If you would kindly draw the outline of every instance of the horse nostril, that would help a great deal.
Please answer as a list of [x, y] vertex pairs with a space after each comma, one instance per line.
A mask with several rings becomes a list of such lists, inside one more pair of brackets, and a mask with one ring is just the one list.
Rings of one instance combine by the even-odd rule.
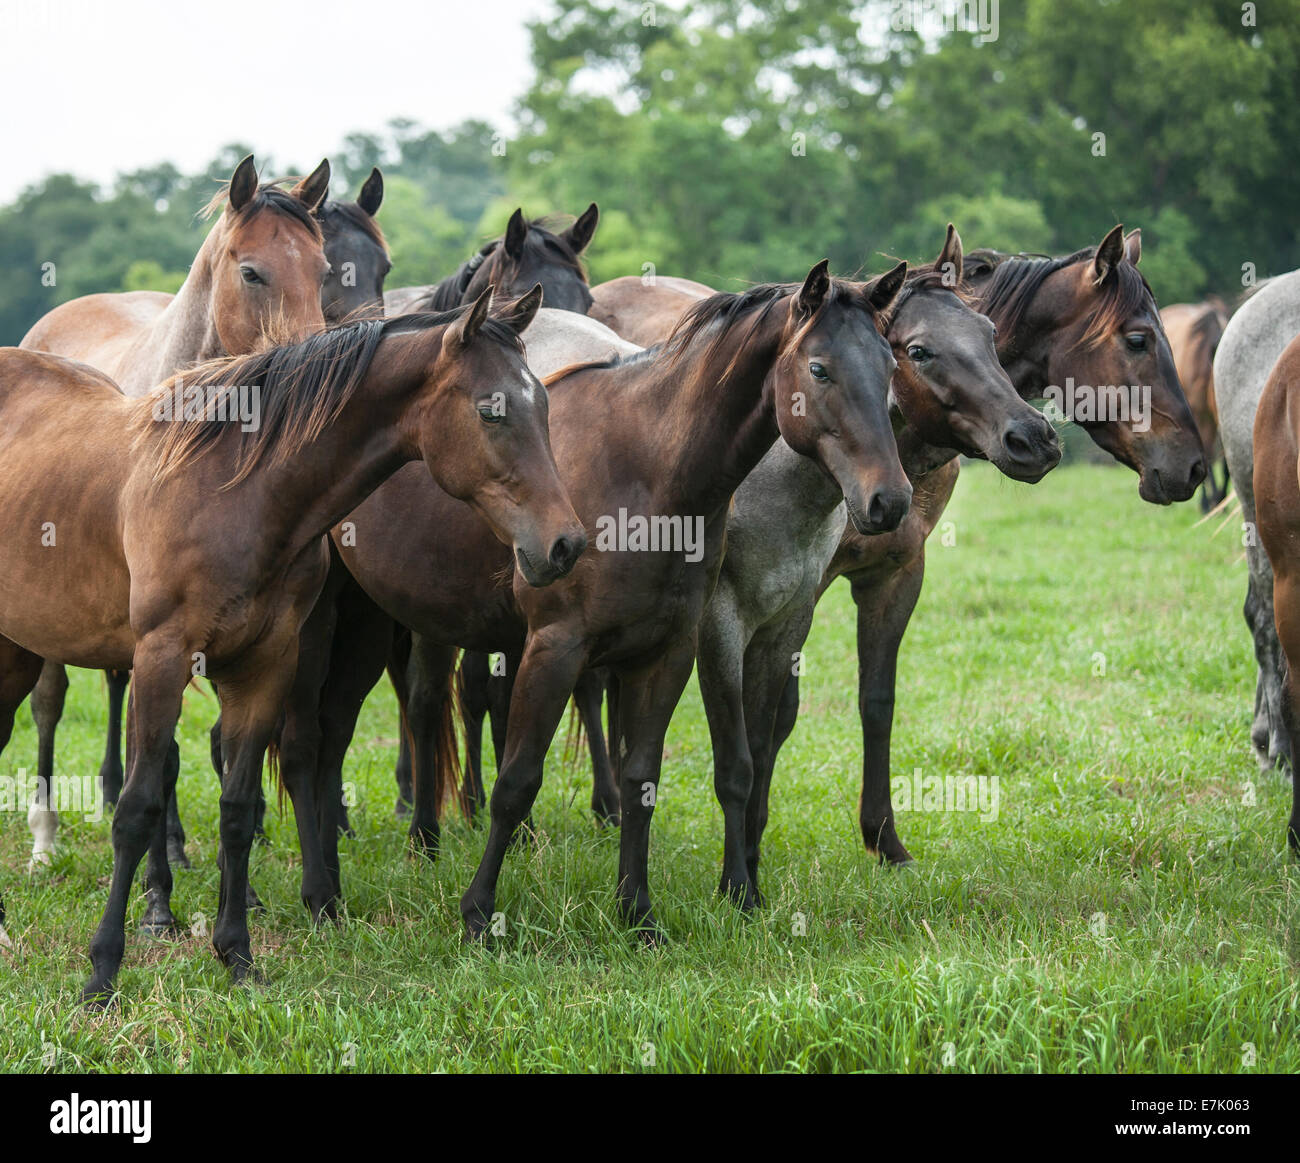
[[587, 545], [585, 536], [573, 537], [562, 536], [553, 543], [549, 556], [550, 563], [556, 570], [566, 573], [570, 571]]
[[1011, 427], [1004, 434], [1003, 441], [1008, 454], [1016, 461], [1024, 462], [1033, 458], [1033, 447], [1030, 441], [1026, 438], [1018, 427]]

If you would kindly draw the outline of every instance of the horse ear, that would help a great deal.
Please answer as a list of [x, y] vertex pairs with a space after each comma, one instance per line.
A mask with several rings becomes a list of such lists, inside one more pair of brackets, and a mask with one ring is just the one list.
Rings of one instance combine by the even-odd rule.
[[1141, 228], [1136, 228], [1125, 237], [1125, 257], [1135, 267], [1139, 264], [1141, 255]]
[[243, 159], [235, 169], [228, 187], [228, 204], [233, 211], [238, 212], [254, 197], [258, 188], [258, 178], [253, 155], [251, 154]]
[[368, 216], [374, 217], [382, 202], [384, 191], [383, 176], [378, 167], [374, 167], [362, 187], [357, 198], [357, 204]]
[[494, 287], [489, 285], [466, 311], [449, 327], [444, 340], [444, 346], [463, 347], [471, 342], [489, 314]]
[[961, 284], [963, 271], [963, 248], [961, 239], [953, 224], [949, 222], [945, 243], [936, 262], [936, 270], [941, 274], [945, 286]]
[[1122, 225], [1116, 225], [1105, 237], [1097, 249], [1094, 260], [1094, 286], [1099, 286], [1124, 259], [1125, 247]]
[[518, 334], [522, 334], [534, 320], [543, 301], [543, 288], [540, 281], [528, 292], [503, 308], [495, 317], [508, 326]]
[[290, 191], [293, 196], [305, 204], [310, 211], [316, 211], [328, 194], [331, 174], [330, 165], [327, 159], [323, 159], [316, 169], [307, 177], [303, 179]]
[[908, 269], [908, 264], [904, 261], [869, 285], [868, 300], [877, 313], [885, 311], [894, 300], [904, 284]]
[[517, 208], [509, 220], [504, 238], [504, 248], [507, 255], [517, 261], [522, 258], [524, 246], [528, 231], [528, 224], [523, 214], [522, 208]]
[[594, 201], [573, 224], [563, 232], [562, 237], [571, 248], [575, 254], [581, 254], [590, 243], [594, 235], [599, 219], [598, 205]]
[[795, 297], [794, 308], [800, 315], [811, 316], [821, 307], [830, 291], [829, 259], [823, 259], [810, 270], [802, 287]]

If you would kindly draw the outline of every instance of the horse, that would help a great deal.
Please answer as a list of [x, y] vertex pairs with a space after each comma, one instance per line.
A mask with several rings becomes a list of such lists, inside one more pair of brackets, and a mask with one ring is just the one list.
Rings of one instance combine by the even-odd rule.
[[546, 307], [586, 314], [591, 302], [586, 273], [579, 258], [591, 241], [599, 221], [598, 205], [593, 202], [570, 226], [556, 234], [549, 227], [548, 219], [526, 220], [520, 208], [510, 216], [504, 236], [486, 243], [476, 254], [451, 275], [436, 284], [392, 289], [384, 294], [386, 314], [393, 315], [412, 310], [446, 309], [474, 298], [491, 282], [506, 296], [520, 293], [535, 283], [542, 282]]
[[[1271, 596], [1277, 637], [1285, 666], [1280, 709], [1290, 753], [1286, 756], [1293, 774], [1297, 770], [1296, 741], [1300, 736], [1300, 632], [1300, 486], [1300, 334], [1287, 345], [1267, 379], [1259, 400], [1253, 435], [1253, 471], [1252, 492], [1260, 544], [1271, 566], [1273, 587]], [[1300, 858], [1300, 780], [1292, 776], [1293, 803], [1286, 834], [1292, 855]]]
[[1300, 332], [1300, 269], [1263, 281], [1236, 311], [1227, 324], [1214, 359], [1214, 389], [1224, 455], [1241, 506], [1242, 538], [1247, 558], [1248, 584], [1243, 613], [1253, 641], [1257, 665], [1257, 684], [1250, 736], [1253, 753], [1262, 770], [1278, 768], [1291, 773], [1292, 744], [1284, 712], [1286, 669], [1275, 623], [1273, 570], [1259, 538], [1254, 490], [1253, 444], [1257, 409], [1266, 381], [1291, 340]]
[[[386, 242], [375, 217], [383, 199], [383, 177], [376, 166], [363, 184], [354, 203], [327, 199], [315, 211], [329, 268], [319, 296], [325, 322], [332, 324], [364, 316], [378, 317], [383, 315], [383, 283], [391, 264]], [[99, 779], [106, 803], [115, 803], [122, 785], [121, 724], [123, 703], [129, 683], [129, 673], [112, 671], [106, 673], [109, 707], [108, 730]], [[170, 864], [190, 867], [185, 851], [185, 832], [174, 800], [168, 823], [168, 847]], [[220, 723], [213, 727], [214, 768], [220, 774], [222, 767], [219, 754]], [[258, 801], [258, 827], [260, 831], [265, 801]]]
[[626, 340], [644, 348], [662, 342], [690, 306], [717, 293], [716, 289], [695, 281], [677, 277], [656, 275], [652, 277], [623, 276], [591, 287], [592, 304], [587, 314]]
[[1207, 512], [1215, 508], [1226, 496], [1230, 477], [1218, 434], [1218, 419], [1213, 386], [1213, 359], [1229, 317], [1224, 301], [1214, 298], [1195, 304], [1175, 304], [1161, 309], [1161, 318], [1174, 358], [1180, 382], [1196, 422], [1203, 446], [1209, 459], [1209, 471], [1200, 493], [1202, 510]]
[[384, 314], [384, 281], [392, 266], [385, 238], [375, 218], [382, 202], [384, 189], [381, 170], [375, 167], [362, 185], [354, 202], [326, 200], [317, 211], [329, 272], [321, 291], [322, 310], [327, 323], [336, 323], [366, 314], [378, 317]]
[[[237, 983], [253, 968], [246, 913], [247, 864], [264, 753], [295, 676], [299, 632], [327, 576], [328, 530], [405, 463], [422, 460], [433, 482], [479, 514], [490, 535], [510, 546], [524, 585], [549, 585], [571, 570], [587, 540], [558, 475], [547, 437], [547, 395], [526, 366], [520, 336], [541, 303], [537, 287], [495, 319], [488, 319], [490, 290], [469, 308], [341, 325], [292, 345], [206, 363], [185, 375], [185, 390], [205, 405], [169, 418], [165, 405], [175, 380], [148, 399], [125, 398], [110, 378], [83, 364], [16, 348], [0, 351], [0, 527], [9, 548], [0, 566], [0, 747], [11, 735], [14, 711], [38, 679], [43, 658], [83, 667], [133, 669], [128, 778], [113, 817], [113, 872], [107, 905], [90, 947], [92, 973], [82, 996], [94, 1008], [107, 1004], [122, 957], [127, 900], [139, 860], [149, 850], [147, 927], [155, 931], [173, 926], [164, 821], [176, 777], [173, 738], [184, 690], [197, 666], [212, 680], [222, 704], [225, 772], [221, 801], [221, 895], [212, 944]], [[315, 851], [310, 795], [289, 784], [307, 863]], [[261, 423], [253, 429], [227, 419], [236, 398], [250, 393], [260, 399]]]
[[[152, 292], [102, 293], [77, 298], [52, 309], [31, 328], [19, 346], [80, 360], [110, 376], [128, 396], [142, 395], [182, 368], [219, 357], [248, 353], [263, 342], [268, 329], [285, 338], [300, 338], [323, 327], [322, 288], [330, 273], [316, 214], [328, 191], [330, 168], [327, 160], [289, 190], [280, 183], [259, 183], [253, 156], [249, 154], [203, 211], [209, 217], [222, 210], [198, 253], [180, 290], [174, 295]], [[33, 839], [30, 868], [49, 862], [54, 851], [58, 818], [44, 798], [53, 775], [55, 733], [63, 711], [68, 682], [64, 667], [50, 664], [32, 694], [32, 712], [38, 727], [38, 784], [43, 790], [27, 816]], [[107, 740], [99, 777], [105, 804], [116, 804], [121, 787], [121, 710], [129, 675], [115, 672], [108, 675], [109, 711]], [[172, 807], [177, 861], [184, 864], [183, 831]]]
[[[348, 518], [351, 540], [335, 529], [334, 544], [353, 579], [386, 616], [411, 629], [428, 691], [409, 701], [416, 775], [411, 838], [433, 855], [438, 842], [437, 802], [446, 780], [433, 732], [450, 696], [456, 648], [504, 652], [515, 675], [504, 761], [491, 798], [491, 825], [482, 864], [460, 906], [467, 940], [481, 935], [491, 916], [500, 861], [540, 787], [542, 759], [575, 684], [584, 669], [609, 666], [618, 692], [622, 826], [617, 895], [622, 916], [647, 940], [659, 934], [646, 886], [648, 830], [667, 724], [693, 666], [696, 629], [717, 570], [731, 495], [779, 436], [834, 477], [866, 532], [891, 530], [903, 519], [911, 493], [895, 450], [886, 394], [895, 361], [881, 333], [881, 314], [903, 285], [904, 264], [869, 289], [831, 278], [823, 261], [798, 285], [767, 284], [698, 303], [663, 348], [559, 372], [548, 378], [557, 463], [586, 529], [597, 532], [596, 549], [540, 603], [519, 584], [473, 514], [409, 473], [398, 474]], [[334, 658], [316, 717], [346, 731], [382, 666], [387, 644], [358, 631], [353, 655]], [[320, 801], [332, 804], [342, 779], [337, 746], [333, 764], [322, 763]]]

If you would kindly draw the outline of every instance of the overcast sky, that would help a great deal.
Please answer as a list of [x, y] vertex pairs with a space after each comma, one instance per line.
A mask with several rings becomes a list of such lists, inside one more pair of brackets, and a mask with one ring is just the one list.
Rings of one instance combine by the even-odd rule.
[[546, 0], [214, 0], [0, 0], [0, 40], [5, 44], [0, 82], [0, 202], [51, 171], [69, 171], [104, 183], [121, 171], [169, 160], [184, 170], [196, 170], [227, 142], [242, 141], [286, 164], [311, 165], [334, 150], [350, 130], [378, 131], [398, 115], [441, 129], [473, 115], [511, 129], [510, 108], [531, 77], [525, 20], [551, 11]]

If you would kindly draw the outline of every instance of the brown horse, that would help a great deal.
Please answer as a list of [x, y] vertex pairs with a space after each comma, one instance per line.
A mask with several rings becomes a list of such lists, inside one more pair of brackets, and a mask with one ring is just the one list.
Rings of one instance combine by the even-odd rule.
[[262, 344], [269, 328], [279, 340], [297, 340], [324, 326], [320, 292], [329, 270], [319, 226], [313, 215], [328, 192], [330, 169], [327, 161], [290, 191], [273, 184], [259, 185], [252, 155], [240, 162], [226, 188], [208, 205], [207, 212], [223, 211], [201, 247], [179, 292], [175, 295], [147, 291], [88, 295], [62, 304], [39, 319], [19, 346], [80, 360], [112, 377], [128, 397], [147, 394], [178, 370], [201, 361], [248, 353]]
[[[1295, 338], [1284, 351], [1269, 376], [1260, 399], [1254, 427], [1254, 467], [1253, 478], [1258, 534], [1273, 570], [1274, 618], [1286, 666], [1281, 714], [1290, 740], [1292, 772], [1299, 772], [1296, 740], [1300, 740], [1300, 621], [1300, 337]], [[1294, 855], [1300, 856], [1300, 775], [1293, 778], [1293, 804], [1286, 837]]]
[[1201, 491], [1201, 507], [1208, 512], [1226, 497], [1229, 480], [1228, 468], [1218, 433], [1218, 419], [1213, 382], [1213, 360], [1229, 317], [1226, 306], [1221, 299], [1213, 298], [1197, 304], [1177, 304], [1161, 309], [1161, 318], [1175, 362], [1176, 369], [1209, 462], [1209, 470]]
[[[270, 331], [282, 339], [298, 339], [325, 326], [321, 299], [331, 275], [316, 214], [328, 193], [330, 170], [327, 160], [289, 190], [276, 183], [259, 184], [252, 155], [241, 160], [226, 187], [207, 205], [207, 214], [223, 211], [198, 252], [183, 286], [175, 296], [156, 292], [104, 293], [71, 300], [48, 313], [27, 333], [20, 346], [80, 360], [111, 376], [128, 396], [145, 394], [174, 373], [201, 361], [252, 352]], [[63, 666], [47, 666], [31, 699], [39, 736], [38, 773], [43, 790], [53, 776], [55, 732], [63, 711], [68, 682]], [[108, 674], [109, 726], [100, 778], [106, 804], [115, 803], [121, 788], [120, 712], [129, 676], [115, 672]], [[33, 835], [32, 865], [48, 862], [54, 847], [58, 814], [37, 804], [28, 816]], [[177, 859], [185, 864], [179, 818], [173, 818]]]
[[[910, 492], [898, 460], [885, 402], [894, 360], [880, 333], [881, 315], [902, 284], [903, 266], [870, 291], [829, 278], [822, 262], [800, 286], [761, 285], [741, 295], [717, 295], [699, 304], [661, 350], [579, 368], [550, 380], [553, 440], [560, 470], [588, 530], [598, 532], [597, 548], [541, 603], [516, 580], [474, 515], [410, 473], [399, 474], [350, 517], [354, 546], [336, 531], [335, 542], [351, 574], [386, 614], [410, 629], [432, 654], [419, 668], [432, 690], [447, 692], [457, 645], [518, 658], [504, 760], [491, 801], [492, 822], [483, 863], [461, 905], [468, 936], [480, 935], [492, 914], [497, 874], [510, 839], [527, 815], [541, 782], [543, 758], [575, 683], [586, 668], [609, 666], [619, 690], [620, 775], [623, 816], [617, 897], [624, 917], [647, 935], [656, 931], [647, 884], [648, 832], [667, 725], [693, 665], [697, 625], [717, 571], [730, 495], [780, 435], [839, 482], [865, 532], [893, 529], [904, 516]], [[357, 648], [370, 656], [334, 660], [319, 719], [347, 727], [382, 668], [387, 644], [359, 633]], [[436, 844], [439, 770], [426, 768], [434, 749], [417, 745], [413, 835]], [[334, 802], [341, 771], [323, 764], [322, 803]], [[334, 696], [335, 682], [351, 687], [350, 705]]]
[[599, 208], [593, 202], [574, 223], [559, 233], [552, 232], [546, 219], [526, 220], [520, 208], [513, 213], [503, 236], [484, 245], [479, 252], [452, 274], [437, 284], [393, 289], [385, 293], [385, 313], [394, 315], [416, 310], [444, 310], [475, 298], [489, 283], [508, 296], [518, 294], [537, 283], [542, 283], [546, 307], [585, 314], [591, 302], [587, 279], [580, 257], [593, 238], [599, 219]]
[[[519, 336], [541, 302], [538, 288], [497, 320], [487, 319], [490, 293], [461, 311], [348, 324], [292, 345], [204, 365], [184, 377], [187, 407], [180, 417], [166, 414], [171, 382], [151, 398], [128, 400], [105, 375], [59, 357], [8, 349], [0, 354], [0, 527], [7, 549], [0, 566], [0, 745], [8, 741], [14, 710], [36, 681], [43, 658], [82, 667], [133, 669], [128, 778], [113, 819], [114, 869], [108, 904], [90, 948], [93, 971], [84, 996], [97, 1005], [106, 999], [122, 957], [129, 891], [138, 863], [148, 848], [149, 927], [172, 924], [163, 821], [177, 771], [167, 763], [184, 688], [196, 671], [210, 677], [222, 702], [225, 773], [221, 804], [222, 886], [213, 946], [238, 980], [252, 966], [246, 915], [247, 860], [264, 753], [294, 676], [300, 628], [319, 595], [328, 567], [326, 532], [404, 463], [422, 459], [438, 485], [473, 508], [496, 536], [511, 544], [526, 582], [544, 586], [571, 569], [587, 540], [559, 479], [547, 437], [547, 395], [527, 368]], [[261, 423], [251, 429], [228, 419], [250, 395], [259, 400]], [[307, 860], [316, 849], [311, 818], [294, 797]]]

